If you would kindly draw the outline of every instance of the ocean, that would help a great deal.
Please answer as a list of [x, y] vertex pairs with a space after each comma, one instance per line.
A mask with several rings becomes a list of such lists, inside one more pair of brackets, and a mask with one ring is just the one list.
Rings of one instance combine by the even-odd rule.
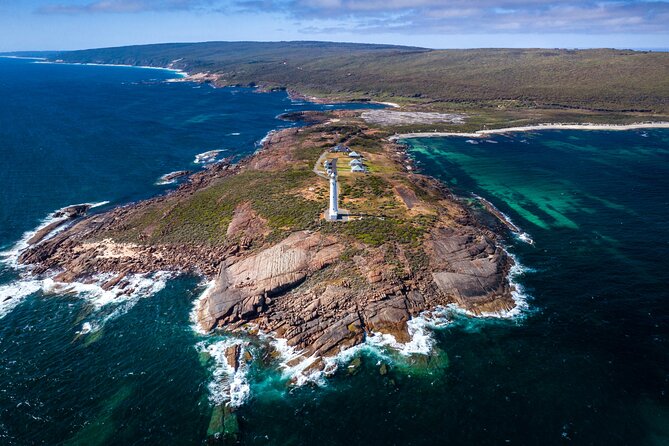
[[[509, 233], [505, 245], [523, 267], [515, 279], [523, 308], [514, 317], [475, 319], [445, 308], [439, 326], [416, 319], [414, 342], [401, 353], [382, 346], [369, 345], [341, 359], [335, 376], [290, 385], [291, 371], [280, 364], [292, 353], [284, 346], [282, 358], [269, 355], [269, 346], [283, 347], [267, 337], [205, 336], [194, 330], [190, 315], [205, 286], [198, 277], [156, 277], [138, 284], [138, 293], [116, 300], [90, 286], [56, 289], [34, 280], [12, 262], [21, 240], [60, 207], [83, 202], [99, 204], [95, 211], [162, 193], [176, 186], [161, 183], [160, 176], [176, 170], [197, 170], [196, 155], [218, 149], [221, 156], [244, 156], [256, 150], [261, 139], [272, 129], [295, 125], [275, 118], [286, 111], [362, 107], [354, 104], [321, 105], [292, 101], [282, 92], [260, 94], [249, 88], [217, 88], [168, 80], [178, 75], [170, 71], [135, 68], [44, 64], [0, 58], [0, 261], [0, 444], [84, 445], [213, 444], [221, 405], [234, 405], [240, 445], [321, 445], [562, 444], [665, 444], [669, 441], [667, 272], [669, 268], [669, 131], [546, 131], [495, 136], [483, 141], [454, 138], [408, 140], [409, 152], [422, 172], [439, 178], [476, 208], [477, 195], [490, 201], [527, 234], [532, 244]], [[222, 352], [233, 341], [260, 358], [233, 375], [226, 367]]]

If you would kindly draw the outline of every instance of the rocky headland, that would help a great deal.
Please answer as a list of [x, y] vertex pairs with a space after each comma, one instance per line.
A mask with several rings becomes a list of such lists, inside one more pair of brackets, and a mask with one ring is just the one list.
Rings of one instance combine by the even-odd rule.
[[[85, 217], [86, 208], [66, 209], [66, 218], [59, 223], [60, 231], [50, 235], [51, 227], [34, 236], [18, 259], [38, 275], [49, 275], [59, 282], [93, 282], [104, 273], [103, 289], [123, 287], [128, 275], [168, 271], [201, 275], [213, 282], [198, 304], [197, 319], [203, 330], [238, 330], [249, 326], [284, 339], [307, 357], [317, 358], [312, 367], [323, 367], [321, 358], [335, 355], [343, 349], [362, 343], [370, 333], [391, 333], [399, 343], [409, 341], [407, 322], [415, 316], [452, 303], [473, 314], [504, 312], [514, 307], [508, 276], [513, 261], [500, 245], [497, 233], [478, 222], [471, 210], [434, 179], [412, 172], [402, 146], [388, 140], [388, 134], [367, 125], [358, 112], [343, 111], [299, 117], [312, 125], [271, 133], [260, 152], [234, 164], [228, 158], [190, 176], [171, 193]], [[346, 144], [364, 156], [370, 174], [340, 173], [341, 207], [350, 211], [350, 222], [327, 222], [321, 216], [327, 205], [327, 181], [314, 173], [314, 165], [335, 144]]]

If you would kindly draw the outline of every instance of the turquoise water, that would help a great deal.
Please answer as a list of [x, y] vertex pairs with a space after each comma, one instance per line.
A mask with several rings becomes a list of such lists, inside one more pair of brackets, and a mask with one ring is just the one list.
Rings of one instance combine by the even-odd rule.
[[479, 381], [471, 401], [455, 400], [476, 415], [475, 435], [457, 437], [489, 443], [508, 438], [515, 443], [642, 444], [667, 444], [669, 440], [669, 402], [667, 398], [669, 371], [669, 315], [667, 281], [669, 259], [669, 130], [641, 131], [545, 131], [492, 137], [489, 141], [455, 138], [410, 140], [410, 151], [423, 171], [443, 180], [465, 198], [473, 193], [488, 199], [532, 237], [534, 246], [509, 237], [510, 248], [530, 271], [520, 279], [531, 298], [529, 314], [515, 327], [482, 327], [475, 335], [443, 334], [446, 351], [465, 345], [469, 356], [479, 357], [460, 370], [469, 386]]
[[[532, 246], [509, 235], [507, 245], [529, 271], [519, 277], [530, 308], [515, 320], [474, 320], [453, 314], [451, 324], [432, 333], [433, 354], [403, 357], [388, 351], [365, 351], [320, 385], [290, 386], [278, 359], [269, 355], [268, 341], [250, 336], [239, 339], [257, 360], [249, 364], [235, 395], [246, 395], [236, 412], [240, 427], [239, 442], [246, 445], [322, 445], [561, 444], [669, 444], [667, 275], [669, 247], [669, 134], [668, 130], [617, 132], [549, 131], [493, 137], [493, 142], [467, 143], [464, 138], [411, 140], [411, 151], [422, 170], [443, 180], [464, 197], [474, 193], [491, 201], [535, 240]], [[145, 444], [207, 444], [212, 412], [229, 394], [229, 379], [217, 360], [229, 337], [203, 337], [192, 330], [189, 315], [204, 286], [194, 276], [171, 279], [144, 293], [108, 303], [94, 292], [29, 293], [33, 284], [10, 264], [0, 266], [0, 444], [136, 445]], [[258, 94], [248, 89], [212, 89], [191, 84], [163, 82], [174, 75], [168, 71], [38, 64], [0, 58], [0, 251], [11, 250], [24, 233], [36, 227], [50, 212], [72, 203], [109, 201], [109, 206], [143, 198], [172, 188], [155, 184], [161, 175], [176, 170], [201, 168], [192, 162], [197, 154], [214, 149], [239, 156], [251, 153], [268, 130], [291, 124], [274, 119], [284, 111], [325, 107], [291, 102], [283, 93]]]

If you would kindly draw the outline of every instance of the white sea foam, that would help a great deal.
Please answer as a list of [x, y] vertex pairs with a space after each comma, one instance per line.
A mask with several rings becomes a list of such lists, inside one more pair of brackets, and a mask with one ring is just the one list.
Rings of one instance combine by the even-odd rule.
[[389, 361], [393, 360], [393, 353], [403, 356], [420, 355], [429, 355], [433, 350], [435, 342], [434, 331], [446, 327], [459, 315], [484, 322], [488, 319], [520, 319], [526, 316], [529, 310], [528, 295], [517, 279], [524, 274], [533, 270], [523, 266], [514, 254], [508, 253], [514, 263], [509, 272], [508, 277], [514, 308], [499, 312], [485, 312], [477, 315], [454, 304], [443, 307], [438, 307], [431, 311], [422, 313], [408, 321], [407, 327], [410, 338], [408, 342], [399, 342], [393, 335], [385, 333], [373, 333], [367, 337], [363, 343], [341, 351], [336, 356], [323, 358], [324, 366], [322, 371], [305, 372], [318, 358], [314, 356], [306, 357], [298, 350], [288, 345], [286, 339], [272, 338], [271, 343], [273, 347], [279, 354], [284, 377], [289, 378], [297, 387], [311, 382], [321, 386], [326, 385], [325, 377], [331, 375], [341, 366], [349, 363], [356, 356], [365, 351]]
[[236, 371], [228, 362], [225, 353], [228, 348], [237, 345], [240, 347], [240, 359], [248, 347], [248, 342], [234, 338], [230, 338], [224, 340], [208, 343], [204, 341], [198, 343], [196, 347], [199, 352], [205, 352], [209, 354], [213, 361], [212, 380], [208, 386], [210, 402], [214, 405], [221, 405], [226, 403], [231, 406], [237, 407], [243, 404], [248, 398], [250, 394], [250, 386], [248, 380], [248, 366], [245, 361], [240, 360], [238, 369]]
[[464, 142], [475, 145], [479, 144], [479, 142], [471, 139], [469, 139]]
[[168, 173], [161, 176], [155, 184], [158, 185], [165, 185], [172, 184], [176, 183], [179, 179], [183, 177], [185, 175], [178, 176], [170, 179], [169, 177], [172, 175], [181, 173], [183, 171], [174, 171], [169, 173]]
[[242, 134], [239, 132], [233, 132], [226, 135], [227, 136], [238, 136]]
[[32, 281], [19, 281], [3, 285], [0, 285], [0, 319], [4, 317], [23, 301], [27, 297], [37, 292], [41, 289], [40, 281], [34, 280]]
[[76, 333], [80, 335], [85, 335], [90, 333], [95, 330], [93, 330], [93, 326], [90, 322], [86, 322], [82, 324], [82, 326], [81, 330]]
[[404, 356], [409, 356], [413, 354], [421, 354], [426, 355], [430, 353], [434, 344], [434, 339], [430, 329], [435, 327], [431, 327], [429, 319], [425, 316], [421, 316], [410, 319], [407, 324], [407, 328], [411, 339], [405, 343], [398, 342], [393, 335], [385, 333], [375, 333], [366, 339], [367, 344], [380, 348], [390, 348]]
[[126, 277], [127, 285], [123, 286], [117, 285], [107, 290], [103, 289], [101, 285], [112, 278], [112, 274], [103, 274], [93, 277], [94, 283], [66, 283], [55, 281], [52, 277], [40, 278], [29, 278], [29, 273], [24, 273], [23, 277], [8, 284], [0, 285], [0, 318], [4, 317], [14, 308], [27, 297], [37, 292], [41, 292], [45, 294], [74, 294], [88, 301], [96, 311], [111, 304], [118, 305], [111, 313], [102, 318], [100, 325], [107, 321], [127, 312], [141, 298], [151, 296], [164, 288], [168, 279], [174, 276], [171, 272], [159, 272], [152, 274], [134, 274]]
[[175, 275], [170, 272], [160, 271], [152, 274], [132, 274], [127, 276], [117, 285], [107, 290], [104, 289], [100, 286], [106, 281], [112, 278], [114, 274], [102, 274], [94, 277], [95, 282], [91, 283], [80, 283], [76, 282], [67, 284], [56, 282], [50, 279], [45, 279], [45, 282], [51, 281], [52, 285], [45, 287], [46, 292], [69, 293], [79, 294], [98, 309], [113, 303], [117, 304], [130, 301], [135, 301], [139, 298], [148, 297], [153, 295], [162, 290], [166, 285], [166, 281]]
[[81, 330], [76, 333], [82, 335], [96, 332], [104, 327], [106, 323], [125, 314], [137, 304], [140, 299], [152, 296], [162, 290], [166, 285], [167, 280], [175, 276], [170, 272], [160, 272], [152, 274], [132, 275], [127, 277], [128, 285], [122, 288], [117, 286], [107, 290], [102, 289], [100, 285], [112, 275], [102, 275], [98, 276], [99, 283], [85, 284], [78, 283], [68, 284], [54, 283], [53, 287], [45, 287], [46, 292], [55, 293], [73, 293], [83, 298], [93, 306], [93, 313], [90, 320], [83, 323]]
[[302, 352], [293, 347], [288, 345], [286, 339], [273, 337], [271, 342], [272, 346], [279, 354], [280, 364], [284, 378], [292, 380], [296, 385], [300, 386], [310, 382], [322, 385], [324, 385], [324, 372], [318, 370], [305, 374], [305, 371], [318, 359], [316, 356], [304, 357]]
[[[103, 318], [104, 322], [128, 311], [136, 302], [140, 298], [153, 295], [164, 288], [168, 279], [174, 276], [174, 273], [161, 271], [151, 274], [132, 274], [127, 276], [118, 284], [106, 290], [101, 286], [115, 276], [111, 273], [99, 274], [92, 277], [90, 282], [84, 283], [79, 282], [65, 283], [54, 280], [55, 273], [46, 276], [38, 277], [32, 276], [27, 267], [18, 264], [18, 259], [22, 251], [28, 247], [28, 241], [36, 232], [57, 221], [65, 221], [68, 217], [55, 217], [57, 213], [71, 206], [67, 206], [50, 214], [35, 230], [27, 231], [15, 245], [7, 251], [0, 253], [3, 263], [13, 267], [21, 272], [21, 276], [12, 282], [0, 286], [0, 319], [27, 297], [39, 291], [45, 294], [75, 294], [87, 300], [97, 310], [110, 304], [121, 304], [109, 314]], [[85, 203], [93, 208], [105, 205], [108, 201], [94, 203]], [[45, 239], [64, 229], [67, 225], [63, 225], [50, 233]]]
[[517, 280], [520, 276], [532, 271], [532, 270], [522, 265], [514, 254], [508, 253], [514, 261], [514, 264], [511, 268], [508, 274], [509, 283], [512, 289], [511, 294], [516, 306], [503, 315], [503, 317], [510, 318], [521, 317], [528, 313], [529, 307], [528, 301], [529, 297], [524, 288]]
[[201, 295], [195, 300], [193, 307], [190, 313], [189, 318], [191, 322], [191, 327], [196, 334], [202, 335], [206, 335], [207, 333], [200, 324], [198, 320], [198, 314], [201, 307], [207, 297], [213, 290], [215, 288], [216, 282], [213, 280], [205, 284], [207, 285]]
[[504, 310], [499, 312], [483, 312], [479, 314], [474, 313], [461, 308], [453, 304], [447, 306], [446, 310], [456, 314], [460, 314], [475, 318], [514, 319], [522, 319], [527, 315], [530, 309], [528, 301], [530, 297], [526, 292], [523, 286], [516, 280], [521, 276], [533, 270], [522, 265], [514, 254], [512, 254], [507, 251], [507, 253], [512, 259], [514, 263], [509, 271], [507, 280], [511, 289], [511, 295], [514, 302], [514, 307], [508, 310]]
[[177, 179], [178, 178], [174, 178], [168, 179], [170, 175], [177, 173], [177, 171], [175, 171], [162, 175], [155, 184], [158, 185], [165, 185], [172, 184], [176, 183]]
[[289, 379], [297, 386], [312, 383], [324, 387], [327, 383], [325, 378], [333, 374], [341, 367], [350, 363], [352, 359], [363, 352], [367, 352], [390, 361], [393, 358], [389, 355], [393, 353], [403, 356], [410, 356], [415, 354], [428, 355], [432, 350], [434, 343], [433, 330], [445, 326], [450, 320], [442, 312], [436, 311], [431, 313], [412, 318], [407, 324], [410, 339], [407, 343], [398, 342], [393, 335], [381, 333], [374, 333], [368, 336], [363, 343], [342, 350], [334, 356], [322, 358], [324, 366], [321, 370], [308, 370], [311, 365], [319, 359], [315, 356], [305, 357], [302, 352], [288, 345], [286, 340], [281, 338], [272, 338], [271, 342], [272, 346], [279, 354], [280, 364], [284, 378]]
[[195, 164], [206, 164], [214, 162], [218, 159], [217, 158], [221, 152], [225, 151], [225, 149], [215, 149], [217, 150], [212, 150], [201, 153], [196, 155], [194, 161]]
[[260, 140], [255, 143], [256, 148], [258, 149], [262, 149], [263, 146], [276, 131], [277, 130], [271, 130]]

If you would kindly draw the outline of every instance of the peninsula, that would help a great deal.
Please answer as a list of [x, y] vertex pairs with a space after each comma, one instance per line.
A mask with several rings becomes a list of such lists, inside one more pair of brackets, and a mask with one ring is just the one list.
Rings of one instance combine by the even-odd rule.
[[[201, 275], [212, 283], [198, 304], [197, 321], [204, 330], [259, 330], [287, 340], [288, 344], [303, 352], [303, 357], [317, 358], [311, 368], [324, 367], [320, 359], [362, 342], [369, 333], [392, 334], [398, 342], [410, 341], [407, 323], [411, 317], [452, 303], [473, 314], [504, 313], [515, 306], [507, 275], [514, 261], [500, 246], [498, 234], [478, 222], [473, 213], [436, 180], [413, 172], [401, 146], [388, 140], [389, 132], [369, 126], [358, 111], [304, 112], [310, 126], [283, 130], [270, 135], [259, 152], [235, 164], [224, 160], [194, 174], [171, 193], [83, 218], [73, 215], [74, 223], [54, 235], [33, 238], [19, 260], [37, 274], [51, 274], [56, 282], [101, 282], [102, 288], [123, 291], [132, 286], [129, 275], [165, 271]], [[348, 213], [347, 221], [325, 219], [331, 178], [319, 173], [323, 160], [337, 147], [347, 146], [363, 159], [366, 172], [359, 173], [342, 161], [337, 177], [339, 205]]]
[[546, 123], [628, 124], [649, 121], [669, 121], [669, 53], [610, 49], [571, 50], [567, 49], [482, 49], [438, 50], [408, 46], [301, 41], [297, 42], [215, 42], [144, 45], [63, 52], [51, 56], [51, 60], [75, 63], [93, 63], [164, 67], [187, 72], [184, 80], [208, 83], [218, 86], [255, 86], [261, 90], [286, 89], [293, 97], [325, 101], [373, 101], [391, 103], [403, 107], [400, 111], [467, 115], [465, 121], [436, 119], [426, 115], [417, 120], [409, 116], [390, 122], [399, 133], [428, 132], [473, 132], [484, 129], [528, 126]]

